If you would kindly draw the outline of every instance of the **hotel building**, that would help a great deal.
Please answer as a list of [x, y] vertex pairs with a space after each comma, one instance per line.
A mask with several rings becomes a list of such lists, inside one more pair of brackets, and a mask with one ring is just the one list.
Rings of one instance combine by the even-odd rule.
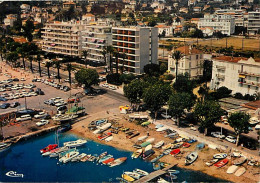
[[248, 12], [248, 34], [251, 35], [257, 35], [259, 33], [260, 27], [260, 10], [253, 12]]

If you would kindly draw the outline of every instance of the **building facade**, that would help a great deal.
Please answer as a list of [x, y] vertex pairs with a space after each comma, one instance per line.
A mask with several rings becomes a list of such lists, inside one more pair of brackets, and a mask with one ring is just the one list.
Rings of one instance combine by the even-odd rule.
[[223, 57], [218, 57], [213, 59], [212, 79], [211, 82], [211, 89], [217, 89], [220, 87], [224, 86], [230, 89], [231, 89], [233, 94], [239, 92], [243, 94], [243, 95], [248, 94], [252, 95], [256, 93], [260, 92], [260, 59], [246, 58], [226, 56], [221, 56]]
[[219, 15], [229, 15], [233, 18], [235, 19], [235, 26], [243, 27], [247, 27], [248, 25], [248, 14], [245, 10], [241, 9], [218, 9], [220, 10], [216, 10], [216, 14]]
[[230, 15], [224, 15], [210, 14], [206, 14], [205, 13], [204, 18], [200, 18], [199, 22], [198, 23], [198, 27], [199, 29], [207, 27], [212, 27], [215, 32], [219, 31], [223, 34], [225, 34], [229, 36], [235, 32], [235, 19]]
[[[144, 27], [112, 27], [112, 46], [118, 51], [120, 55], [118, 61], [119, 59], [119, 66], [125, 71], [133, 73], [139, 74], [143, 73], [143, 67], [150, 63], [157, 63], [158, 53], [158, 28]], [[122, 57], [122, 54], [125, 54], [125, 58]]]
[[253, 35], [259, 34], [260, 30], [260, 11], [258, 10], [259, 11], [252, 12], [248, 12], [248, 34]]

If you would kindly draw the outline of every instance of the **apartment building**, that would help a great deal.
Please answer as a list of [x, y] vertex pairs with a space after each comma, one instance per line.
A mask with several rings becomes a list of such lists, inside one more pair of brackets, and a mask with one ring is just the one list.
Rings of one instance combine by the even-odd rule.
[[119, 58], [119, 67], [124, 68], [124, 71], [139, 74], [143, 73], [143, 67], [150, 63], [157, 63], [158, 53], [158, 28], [144, 27], [112, 27], [112, 43], [113, 47], [117, 49], [117, 51], [121, 54], [125, 53], [126, 58], [122, 58], [122, 54]]
[[199, 29], [207, 27], [209, 27], [213, 28], [214, 32], [219, 31], [223, 34], [230, 35], [234, 33], [235, 31], [235, 18], [234, 18], [230, 15], [224, 15], [210, 14], [206, 14], [205, 13], [204, 18], [200, 18], [199, 22], [198, 23], [198, 27]]
[[248, 94], [252, 95], [252, 94], [260, 92], [260, 59], [247, 58], [237, 57], [226, 56], [222, 56], [213, 59], [213, 65], [211, 85], [211, 89], [216, 89], [220, 87], [224, 86], [230, 89], [231, 89], [233, 94], [237, 92], [239, 92], [243, 94], [243, 95]]
[[170, 54], [168, 56], [168, 70], [171, 72], [169, 73], [175, 76], [176, 72], [176, 60], [172, 58], [172, 54], [175, 51], [179, 51], [181, 52], [183, 56], [181, 60], [179, 60], [178, 65], [178, 74], [183, 74], [188, 73], [191, 78], [196, 78], [202, 75], [203, 73], [203, 67], [204, 57], [202, 51], [199, 50], [191, 46], [183, 46], [173, 50], [174, 51]]
[[260, 26], [260, 11], [258, 10], [259, 11], [252, 12], [248, 12], [248, 34], [250, 35], [254, 35], [259, 34]]
[[[105, 62], [104, 57], [101, 52], [106, 48], [106, 46], [112, 45], [112, 27], [108, 26], [97, 26], [93, 25], [95, 26], [86, 26], [82, 32], [82, 50], [86, 50], [88, 51], [88, 55], [87, 58], [89, 61], [104, 62]], [[106, 61], [108, 61], [108, 53]]]
[[246, 10], [242, 9], [219, 9], [218, 11], [217, 9], [215, 13], [218, 15], [229, 15], [233, 18], [235, 19], [235, 26], [246, 27], [248, 26], [248, 12], [247, 14]]
[[55, 21], [57, 22], [50, 23], [46, 23], [44, 27], [42, 29], [42, 49], [43, 51], [66, 55], [71, 56], [80, 56], [82, 48], [81, 47], [81, 32], [85, 26], [78, 21], [65, 22], [61, 22]]

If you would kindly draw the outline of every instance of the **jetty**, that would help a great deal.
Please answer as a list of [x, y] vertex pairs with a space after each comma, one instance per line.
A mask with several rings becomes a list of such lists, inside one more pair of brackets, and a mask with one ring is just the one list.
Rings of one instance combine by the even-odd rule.
[[170, 165], [166, 167], [163, 169], [155, 171], [146, 176], [143, 177], [138, 180], [135, 181], [135, 183], [143, 183], [151, 181], [156, 178], [160, 176], [165, 174], [166, 172], [167, 174], [167, 170], [168, 170], [177, 165], [178, 164], [173, 164], [175, 165]]

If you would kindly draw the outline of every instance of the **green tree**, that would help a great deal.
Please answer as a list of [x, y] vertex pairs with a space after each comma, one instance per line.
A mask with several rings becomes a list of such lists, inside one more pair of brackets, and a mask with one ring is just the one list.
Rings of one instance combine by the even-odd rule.
[[176, 77], [175, 84], [177, 82], [178, 74], [178, 67], [179, 59], [180, 61], [182, 57], [183, 57], [180, 51], [175, 51], [172, 55], [172, 57], [175, 61], [175, 68], [176, 72], [175, 77]]
[[86, 89], [87, 88], [91, 88], [92, 85], [97, 85], [99, 82], [99, 76], [96, 70], [92, 69], [83, 69], [79, 70], [75, 75], [75, 78], [78, 83], [81, 84], [85, 84]]
[[33, 66], [32, 65], [33, 57], [30, 55], [28, 58], [28, 59], [30, 63], [30, 69], [33, 74]]
[[28, 44], [27, 43], [23, 43], [19, 48], [17, 48], [18, 55], [19, 53], [22, 58], [23, 65], [24, 69], [24, 71], [26, 66], [25, 63], [25, 58], [28, 54], [29, 50], [28, 49]]
[[212, 66], [213, 62], [209, 60], [205, 60], [203, 63], [203, 79], [205, 82], [206, 83], [210, 81], [211, 81], [212, 75]]
[[40, 77], [42, 77], [41, 72], [41, 61], [42, 59], [40, 54], [37, 54], [37, 58], [36, 59], [38, 63], [38, 65]]
[[60, 61], [56, 61], [55, 64], [55, 65], [57, 69], [57, 77], [60, 83], [61, 76], [60, 78], [60, 74], [61, 62]]
[[194, 89], [195, 85], [194, 81], [189, 79], [189, 77], [188, 73], [183, 74], [179, 74], [178, 76], [178, 80], [176, 81], [175, 82], [173, 85], [174, 90], [178, 92], [183, 92], [192, 93], [193, 89]]
[[239, 142], [239, 138], [242, 132], [243, 133], [248, 133], [249, 131], [250, 124], [249, 123], [250, 115], [240, 111], [238, 112], [232, 113], [228, 119], [229, 125], [234, 129], [235, 133], [237, 136], [236, 144], [238, 147]]
[[168, 69], [166, 64], [164, 63], [163, 62], [160, 66], [160, 70], [161, 74], [164, 74]]
[[169, 97], [172, 92], [172, 91], [169, 85], [168, 84], [164, 84], [158, 83], [157, 84], [151, 85], [146, 89], [145, 90], [143, 94], [143, 100], [144, 102], [151, 111], [155, 113], [155, 119], [157, 118], [157, 114], [159, 109], [164, 105], [166, 104], [166, 103], [169, 99]]
[[157, 64], [150, 63], [152, 64], [148, 64], [144, 66], [144, 70], [145, 74], [147, 74], [149, 76], [154, 76], [158, 77], [159, 76], [161, 71], [160, 70], [160, 66]]
[[88, 50], [83, 50], [82, 54], [83, 54], [85, 60], [85, 64], [87, 68], [87, 57], [89, 53]]
[[107, 65], [107, 53], [106, 49], [103, 49], [100, 53], [102, 54], [104, 61], [105, 65]]
[[35, 28], [34, 25], [33, 21], [29, 20], [27, 20], [25, 24], [26, 25], [22, 27], [23, 29], [23, 33], [25, 38], [30, 42], [32, 42], [33, 38], [32, 32], [33, 33]]
[[15, 66], [17, 61], [19, 57], [17, 53], [18, 52], [11, 52], [7, 54], [6, 59], [8, 62], [12, 63], [12, 66]]
[[50, 68], [52, 65], [52, 63], [50, 62], [46, 62], [45, 67], [47, 67], [48, 78], [50, 78]]
[[189, 93], [174, 93], [174, 94], [170, 96], [168, 104], [169, 104], [169, 112], [171, 115], [176, 117], [177, 121], [177, 124], [179, 128], [180, 123], [180, 119], [185, 113], [184, 109], [189, 110], [190, 110], [193, 105], [194, 105], [195, 101], [191, 94]]
[[119, 78], [120, 82], [125, 83], [123, 84], [128, 84], [129, 83], [136, 78], [134, 74], [130, 73], [131, 74], [121, 74]]
[[195, 105], [194, 112], [194, 114], [197, 120], [200, 124], [200, 127], [206, 130], [204, 132], [204, 135], [207, 135], [207, 131], [209, 127], [210, 128], [214, 127], [214, 124], [219, 121], [221, 116], [223, 115], [223, 111], [220, 106], [219, 103], [211, 100], [207, 100], [209, 101], [199, 102]]
[[72, 67], [71, 63], [68, 63], [67, 65], [67, 69], [69, 76], [69, 82], [71, 88], [71, 75]]

